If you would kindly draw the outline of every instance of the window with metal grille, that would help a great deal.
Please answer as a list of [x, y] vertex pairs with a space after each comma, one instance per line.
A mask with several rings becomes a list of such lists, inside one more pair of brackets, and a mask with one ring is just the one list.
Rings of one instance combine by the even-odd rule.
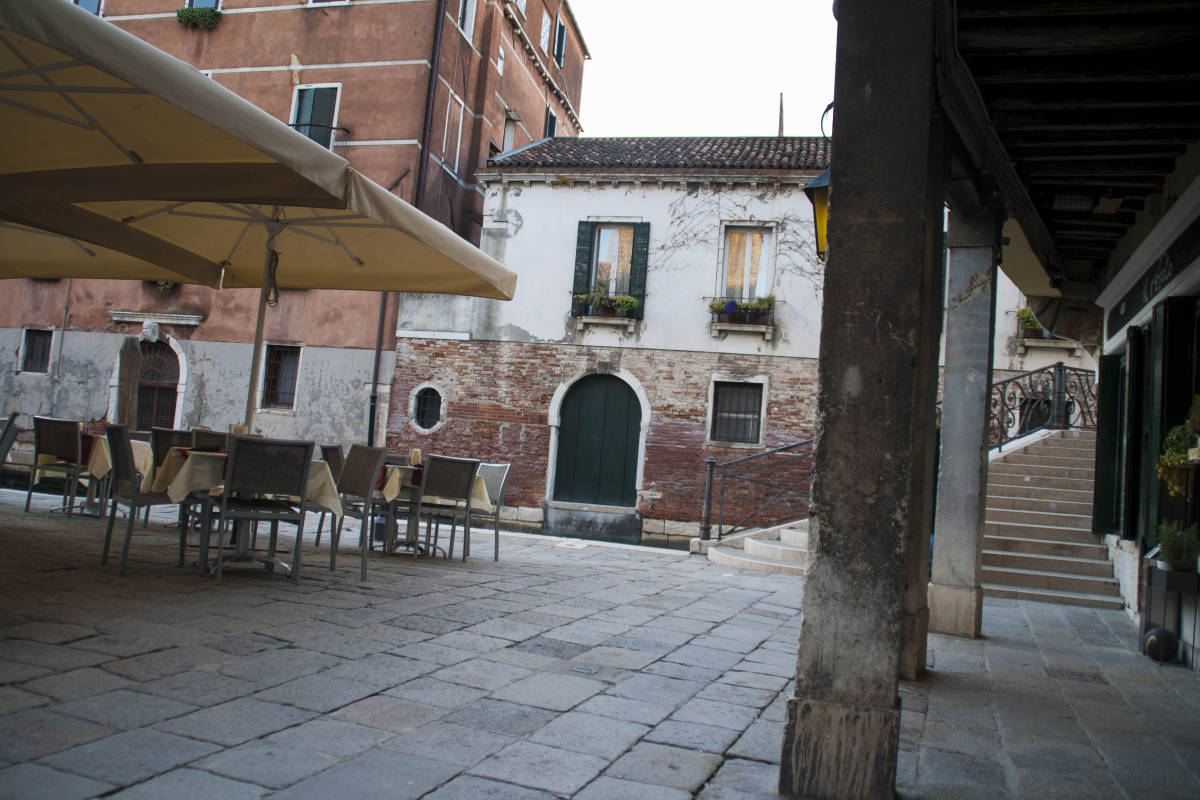
[[26, 329], [24, 339], [24, 348], [21, 370], [27, 372], [39, 372], [44, 373], [49, 371], [49, 359], [53, 332], [46, 330]]
[[414, 421], [418, 427], [427, 430], [432, 428], [440, 421], [442, 401], [440, 393], [432, 387], [426, 387], [417, 392], [414, 404]]
[[760, 440], [760, 433], [763, 385], [759, 383], [718, 382], [714, 384], [712, 417], [710, 439], [714, 441], [757, 444]]
[[136, 424], [136, 430], [147, 431], [154, 427], [174, 428], [179, 372], [178, 358], [171, 347], [164, 342], [142, 342], [139, 363]]
[[338, 86], [324, 86], [322, 87], [297, 87], [294, 118], [292, 124], [296, 130], [325, 147], [332, 147], [338, 92]]
[[263, 385], [262, 408], [294, 408], [300, 349], [294, 346], [267, 345], [265, 362], [266, 366]]

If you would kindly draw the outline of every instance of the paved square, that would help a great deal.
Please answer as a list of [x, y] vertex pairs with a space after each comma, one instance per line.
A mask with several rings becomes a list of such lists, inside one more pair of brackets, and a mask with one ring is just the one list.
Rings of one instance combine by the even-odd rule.
[[[506, 534], [500, 562], [490, 560], [490, 532], [477, 537], [477, 557], [465, 562], [372, 554], [368, 582], [360, 585], [352, 532], [337, 571], [328, 571], [328, 537], [312, 548], [315, 517], [307, 533], [303, 580], [298, 586], [259, 568], [231, 565], [222, 584], [175, 566], [177, 547], [166, 510], [136, 530], [125, 577], [99, 564], [100, 521], [47, 514], [55, 498], [35, 496], [35, 512], [23, 514], [24, 492], [0, 493], [0, 797], [157, 797], [424, 798], [431, 800], [645, 800], [765, 800], [773, 795], [800, 620], [802, 578], [740, 573], [682, 553]], [[1158, 667], [1136, 653], [1136, 628], [1124, 613], [988, 599], [984, 614], [985, 638], [974, 642], [931, 635], [929, 676], [900, 686], [903, 712], [897, 787], [901, 797], [1151, 796], [1200, 797], [1200, 742], [1192, 732], [1200, 706], [1200, 683], [1191, 671]]]

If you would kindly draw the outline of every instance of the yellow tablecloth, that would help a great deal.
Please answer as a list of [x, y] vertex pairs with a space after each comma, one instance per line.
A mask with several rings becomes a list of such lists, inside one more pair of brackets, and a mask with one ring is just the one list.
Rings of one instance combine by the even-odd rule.
[[[181, 502], [194, 492], [219, 493], [223, 480], [227, 454], [211, 452], [185, 452], [179, 448], [171, 451], [154, 482], [154, 490], [164, 491], [173, 502]], [[342, 515], [342, 508], [337, 488], [327, 463], [316, 459], [310, 465], [305, 498], [305, 502], [330, 511], [339, 519]]]
[[[138, 491], [145, 492], [150, 491], [153, 485], [153, 453], [149, 443], [138, 440], [130, 440], [134, 469], [144, 477]], [[103, 479], [112, 470], [111, 456], [106, 437], [97, 437], [92, 447], [88, 465], [88, 472], [98, 479]]]
[[[394, 465], [387, 465], [386, 470], [385, 484], [381, 492], [385, 501], [391, 502], [399, 498], [415, 500], [418, 488], [412, 481], [414, 470], [412, 466]], [[482, 477], [476, 476], [472, 487], [471, 504], [472, 509], [479, 510], [491, 510], [492, 504], [486, 484]], [[428, 497], [429, 502], [438, 502], [439, 498]], [[407, 497], [401, 497], [402, 491]]]

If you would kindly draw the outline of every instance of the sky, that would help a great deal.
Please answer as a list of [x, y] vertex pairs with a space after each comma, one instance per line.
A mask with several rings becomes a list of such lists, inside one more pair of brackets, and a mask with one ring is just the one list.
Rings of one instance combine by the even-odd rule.
[[[592, 58], [585, 63], [580, 116], [586, 136], [773, 136], [778, 132], [779, 94], [784, 94], [784, 134], [791, 136], [820, 136], [820, 116], [832, 98], [836, 29], [831, 0], [741, 0], [699, 3], [693, 0], [569, 0]], [[831, 114], [824, 131], [832, 131]]]

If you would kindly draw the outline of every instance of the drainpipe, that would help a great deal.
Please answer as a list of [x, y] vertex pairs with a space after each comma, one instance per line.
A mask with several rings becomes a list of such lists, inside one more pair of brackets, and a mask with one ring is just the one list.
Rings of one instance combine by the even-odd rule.
[[[426, 100], [415, 194], [413, 205], [419, 210], [424, 210], [425, 185], [437, 84], [446, 7], [446, 0], [438, 0], [434, 31], [434, 38], [431, 59], [431, 71]], [[370, 447], [374, 443], [378, 400], [378, 381], [381, 362], [386, 316], [388, 292], [382, 292], [381, 296], [368, 416], [368, 433], [367, 442]]]
[[377, 339], [375, 348], [368, 413], [368, 429], [367, 446], [374, 446], [377, 416], [378, 396], [378, 386], [385, 326], [388, 292], [381, 292], [378, 318]]
[[414, 205], [420, 210], [424, 210], [424, 201], [427, 167], [429, 158], [430, 140], [440, 63], [440, 55], [446, 8], [446, 0], [439, 0], [435, 25], [433, 47], [431, 57], [431, 70], [426, 100], [416, 190]]

